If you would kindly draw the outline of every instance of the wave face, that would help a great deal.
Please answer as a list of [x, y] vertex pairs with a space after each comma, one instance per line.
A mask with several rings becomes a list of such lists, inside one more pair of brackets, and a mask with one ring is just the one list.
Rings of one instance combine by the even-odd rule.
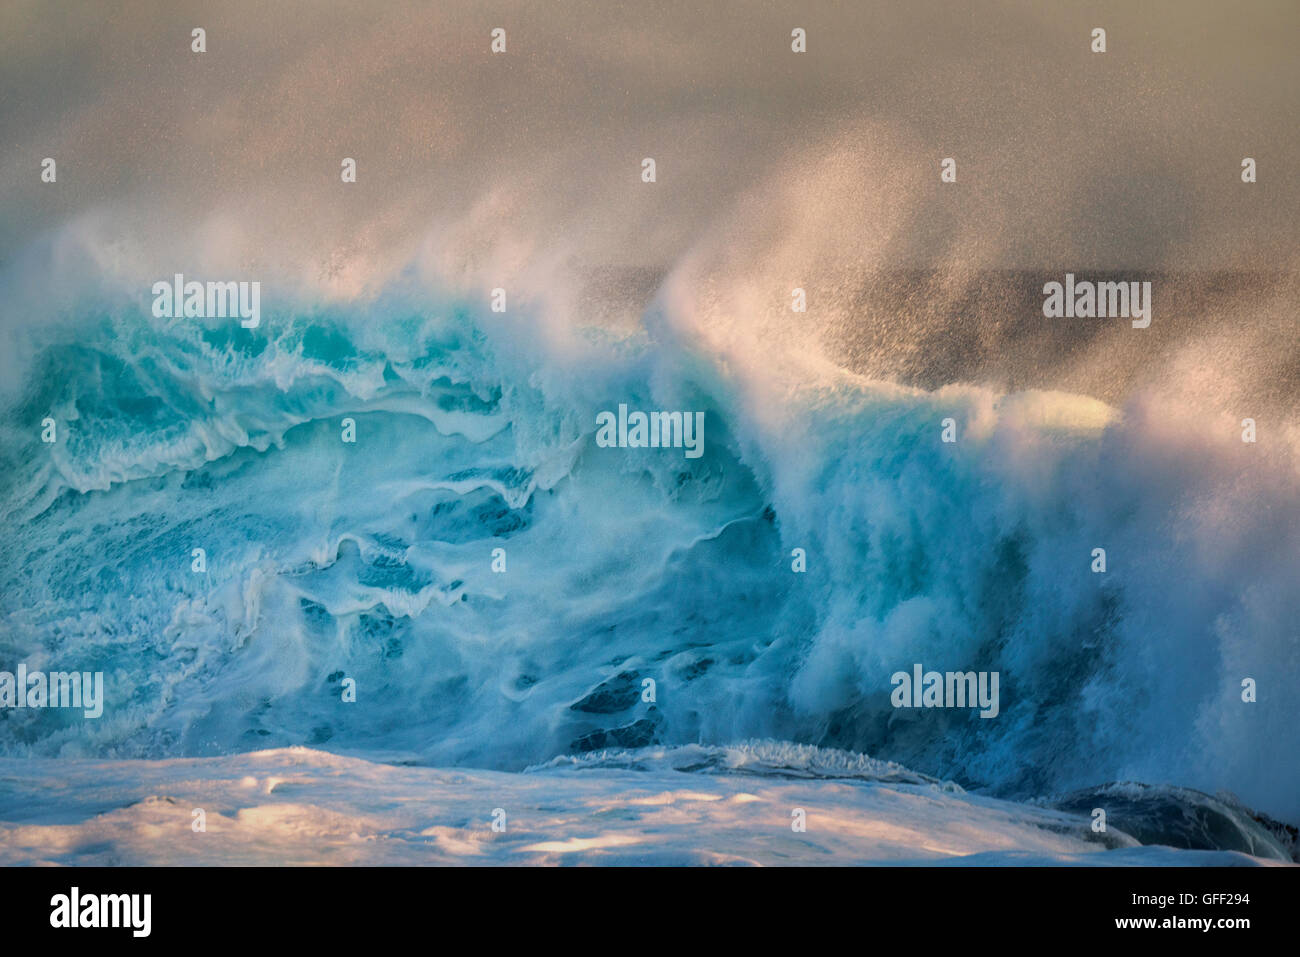
[[[1294, 461], [1248, 461], [1234, 429], [1188, 428], [1189, 409], [1143, 394], [1117, 409], [1080, 395], [949, 386], [929, 393], [842, 372], [794, 377], [694, 332], [663, 292], [635, 332], [576, 327], [560, 337], [523, 308], [501, 317], [454, 297], [432, 301], [419, 283], [401, 281], [342, 307], [265, 296], [263, 326], [157, 320], [120, 298], [28, 334], [25, 366], [5, 397], [0, 544], [1, 658], [36, 668], [104, 671], [108, 705], [98, 722], [51, 710], [0, 714], [4, 754], [112, 757], [200, 756], [296, 745], [428, 763], [517, 770], [562, 756], [618, 748], [773, 739], [858, 751], [1001, 796], [1029, 796], [1127, 779], [1233, 791], [1251, 805], [1293, 820], [1300, 816], [1300, 733], [1289, 698], [1300, 679], [1294, 559], [1300, 552], [1300, 505]], [[986, 721], [970, 710], [894, 710], [889, 675], [919, 662], [928, 669], [1000, 672], [1001, 714]], [[596, 413], [618, 407], [704, 411], [704, 454], [596, 446]], [[47, 415], [61, 423], [58, 442], [41, 445], [38, 423]], [[1092, 548], [1107, 548], [1108, 573], [1090, 572]], [[1259, 701], [1241, 703], [1242, 678], [1258, 681]], [[940, 442], [943, 418], [954, 418], [962, 440]], [[805, 549], [807, 572], [792, 572], [792, 549]], [[341, 702], [344, 679], [356, 680], [357, 702]], [[343, 442], [343, 419], [355, 420], [356, 443]], [[492, 571], [495, 548], [505, 549], [506, 572]], [[191, 570], [195, 548], [205, 549], [206, 571]]]

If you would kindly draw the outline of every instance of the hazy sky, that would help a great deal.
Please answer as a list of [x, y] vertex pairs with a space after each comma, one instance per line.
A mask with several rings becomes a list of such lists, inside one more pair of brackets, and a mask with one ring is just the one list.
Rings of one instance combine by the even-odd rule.
[[[766, 245], [800, 242], [837, 269], [962, 261], [974, 266], [1119, 267], [1274, 266], [1292, 260], [1300, 188], [1297, 184], [1300, 5], [1293, 2], [841, 2], [313, 2], [132, 3], [124, 14], [114, 4], [4, 0], [0, 37], [0, 264], [54, 227], [81, 221], [101, 245], [121, 244], [124, 269], [153, 273], [193, 262], [280, 270], [348, 292], [424, 249], [446, 274], [471, 280], [481, 269], [521, 273], [539, 260], [664, 270], [701, 247], [733, 241], [761, 261]], [[359, 161], [359, 182], [345, 187], [338, 179], [343, 156]], [[57, 158], [58, 184], [40, 183], [40, 161]], [[489, 53], [490, 30], [507, 29], [507, 54]], [[958, 183], [940, 184], [939, 162], [957, 159]], [[1258, 160], [1258, 184], [1239, 181], [1244, 156]], [[1107, 29], [1108, 53], [1090, 52], [1090, 30]], [[807, 29], [808, 53], [790, 52], [792, 28]], [[656, 158], [658, 183], [640, 182], [641, 159]], [[190, 30], [205, 28], [208, 53], [190, 52]]]

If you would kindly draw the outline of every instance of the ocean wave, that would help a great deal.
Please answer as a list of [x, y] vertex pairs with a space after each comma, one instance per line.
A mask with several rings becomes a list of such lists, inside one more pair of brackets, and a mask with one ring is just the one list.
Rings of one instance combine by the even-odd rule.
[[[30, 332], [30, 363], [11, 390], [4, 419], [0, 576], [3, 661], [105, 671], [112, 711], [93, 724], [38, 710], [2, 715], [0, 746], [7, 755], [159, 756], [216, 754], [292, 744], [401, 753], [431, 764], [523, 769], [566, 755], [771, 738], [882, 756], [967, 788], [1021, 798], [1126, 778], [1232, 791], [1278, 817], [1300, 816], [1296, 729], [1286, 692], [1300, 675], [1292, 627], [1300, 608], [1292, 577], [1300, 542], [1300, 495], [1288, 452], [1247, 460], [1236, 434], [1148, 392], [1117, 408], [1082, 395], [953, 385], [927, 392], [798, 358], [798, 375], [754, 340], [718, 339], [675, 308], [670, 281], [641, 329], [627, 334], [575, 324], [565, 337], [529, 335], [529, 315], [495, 316], [455, 297], [433, 299], [415, 282], [345, 305], [283, 307], [255, 330], [159, 322], [125, 306]], [[890, 675], [913, 666], [1001, 672], [1002, 711], [995, 721], [967, 712], [892, 708]], [[704, 411], [705, 454], [597, 447], [596, 412], [618, 406]], [[48, 414], [63, 431], [52, 447], [39, 442], [39, 422]], [[1108, 573], [1089, 572], [1092, 548], [1108, 549]], [[1242, 704], [1241, 678], [1260, 682], [1259, 702]], [[942, 419], [953, 418], [961, 441], [940, 441]], [[343, 680], [356, 681], [357, 703], [341, 702]], [[807, 572], [792, 572], [793, 549], [806, 552]], [[506, 572], [492, 571], [495, 548], [505, 548]], [[204, 549], [206, 570], [192, 571], [193, 549]], [[344, 419], [354, 420], [356, 443], [343, 442]]]

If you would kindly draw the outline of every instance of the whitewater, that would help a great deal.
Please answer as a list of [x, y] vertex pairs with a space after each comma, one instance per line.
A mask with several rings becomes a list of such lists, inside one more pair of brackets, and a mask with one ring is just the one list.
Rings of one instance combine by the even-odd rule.
[[[1270, 470], [1244, 458], [1232, 429], [1212, 440], [1148, 398], [1119, 409], [1080, 394], [953, 385], [929, 391], [855, 374], [815, 356], [750, 349], [754, 341], [683, 321], [669, 280], [634, 329], [574, 325], [557, 333], [524, 308], [500, 316], [464, 297], [430, 298], [427, 284], [408, 278], [341, 305], [265, 295], [262, 328], [151, 318], [145, 298], [103, 293], [69, 319], [24, 333], [29, 365], [7, 397], [0, 539], [5, 661], [104, 672], [109, 707], [97, 722], [46, 711], [5, 712], [0, 729], [7, 786], [28, 798], [52, 775], [89, 776], [132, 796], [73, 802], [85, 842], [115, 815], [151, 814], [167, 783], [285, 764], [338, 784], [322, 806], [361, 801], [337, 769], [386, 781], [384, 766], [473, 769], [516, 775], [492, 787], [564, 795], [579, 776], [547, 764], [568, 756], [731, 745], [757, 739], [893, 761], [949, 788], [936, 797], [992, 828], [985, 812], [1021, 815], [1022, 852], [1067, 857], [1099, 849], [1080, 804], [1071, 836], [1035, 844], [1035, 804], [1120, 781], [1157, 786], [1137, 806], [1167, 822], [1208, 801], [1251, 841], [1175, 840], [1157, 826], [1150, 841], [1287, 859], [1299, 812], [1296, 725], [1277, 692], [1296, 681], [1294, 568], [1300, 501], [1288, 461]], [[918, 662], [1001, 673], [1001, 715], [987, 722], [966, 711], [899, 712], [889, 704], [890, 674]], [[703, 456], [596, 445], [598, 411], [621, 404], [702, 411], [710, 424]], [[855, 805], [861, 793], [817, 782], [816, 794], [849, 818], [885, 811]], [[673, 794], [699, 771], [670, 768], [645, 783]], [[639, 786], [632, 765], [626, 791], [603, 769], [604, 800], [625, 803]], [[12, 860], [34, 826], [5, 818]], [[743, 841], [717, 853], [753, 862], [773, 859]], [[42, 445], [37, 424], [48, 415], [63, 425], [60, 442]], [[1111, 557], [1105, 576], [1090, 572], [1090, 550], [1101, 544]], [[1242, 706], [1240, 676], [1260, 681], [1260, 701]], [[788, 832], [788, 793], [767, 816]], [[943, 419], [955, 419], [961, 442], [940, 441]], [[899, 857], [868, 841], [860, 860]], [[956, 854], [1006, 849], [982, 838]], [[896, 795], [897, 783], [873, 781], [867, 793]], [[807, 554], [807, 571], [791, 571], [796, 548]], [[341, 441], [343, 420], [354, 421], [356, 442]], [[895, 823], [921, 826], [904, 807]], [[155, 859], [136, 846], [121, 859]]]

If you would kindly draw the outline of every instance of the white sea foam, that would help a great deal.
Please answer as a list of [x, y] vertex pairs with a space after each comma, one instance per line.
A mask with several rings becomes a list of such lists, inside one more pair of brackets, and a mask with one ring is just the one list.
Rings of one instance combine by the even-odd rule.
[[[255, 752], [223, 758], [126, 761], [0, 759], [0, 774], [12, 783], [0, 800], [0, 863], [93, 865], [422, 864], [784, 865], [929, 864], [1231, 865], [1277, 863], [1237, 852], [1141, 846], [1122, 832], [1093, 835], [1087, 817], [977, 797], [893, 770], [882, 776], [866, 771], [870, 759], [799, 756], [799, 749], [770, 743], [746, 756], [737, 748], [706, 774], [689, 769], [708, 753], [615, 756], [585, 772], [556, 766], [525, 774], [397, 766], [300, 748]], [[791, 808], [807, 810], [807, 831], [791, 831]], [[505, 811], [505, 831], [492, 830], [494, 808]], [[195, 808], [203, 811], [204, 831], [192, 830]]]

